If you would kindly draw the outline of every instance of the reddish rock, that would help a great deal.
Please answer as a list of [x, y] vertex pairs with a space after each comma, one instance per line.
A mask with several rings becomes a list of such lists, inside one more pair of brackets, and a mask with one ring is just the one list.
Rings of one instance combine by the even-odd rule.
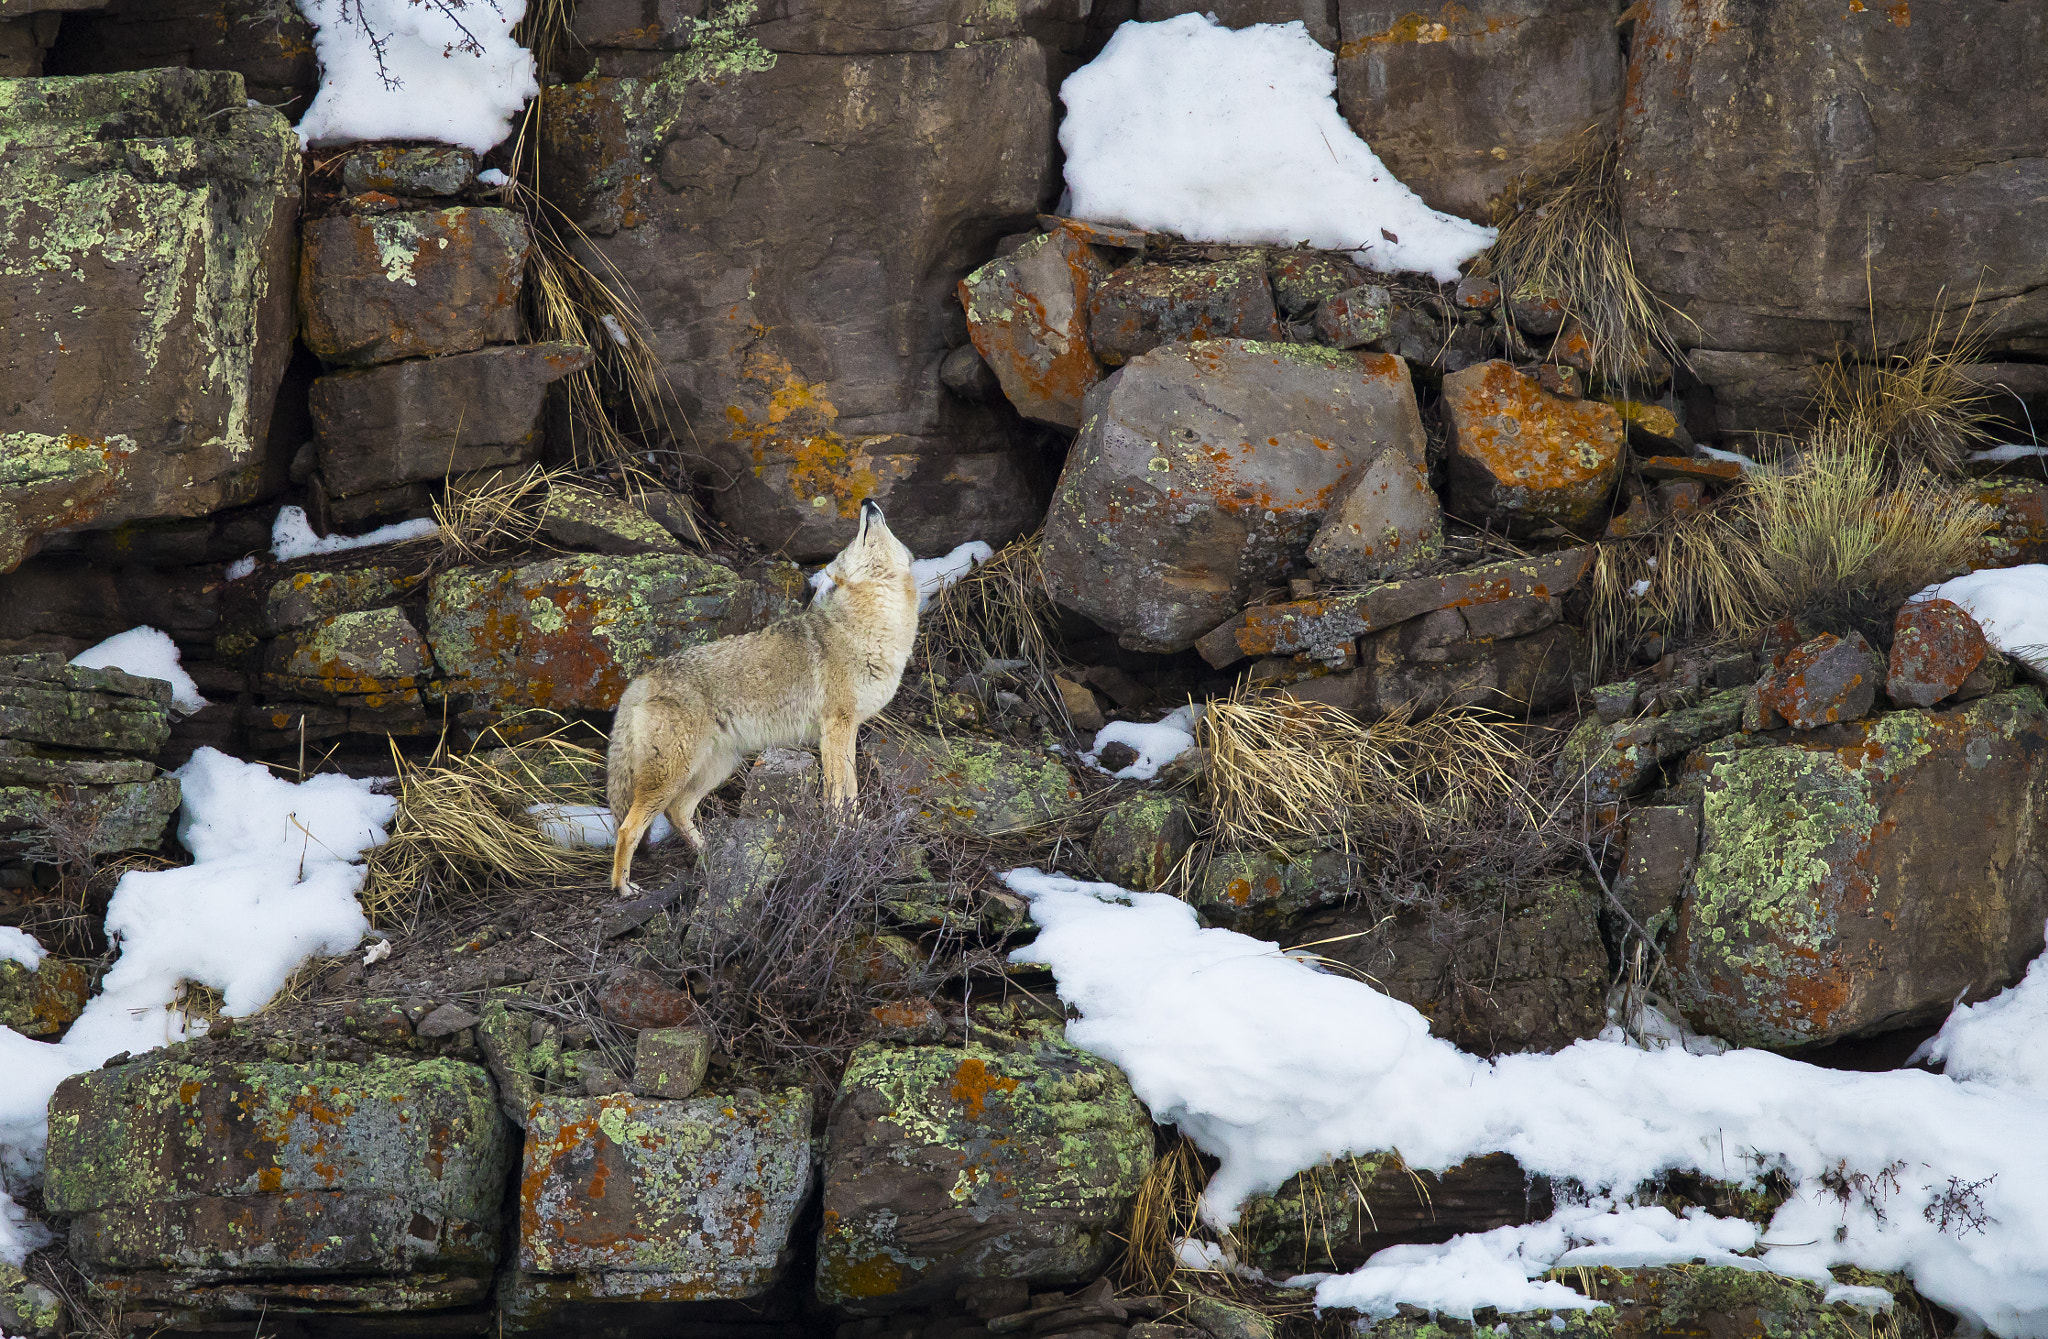
[[1262, 255], [1252, 254], [1237, 260], [1206, 264], [1185, 265], [1133, 264], [1117, 270], [1090, 292], [1088, 326], [1089, 343], [1104, 365], [1120, 365], [1163, 344], [1220, 339], [1279, 340], [1282, 335]]
[[1178, 651], [1237, 612], [1253, 594], [1286, 578], [1302, 559], [1345, 475], [1389, 447], [1422, 462], [1426, 444], [1407, 368], [1391, 355], [1349, 354], [1321, 347], [1236, 340], [1211, 340], [1166, 346], [1138, 357], [1090, 397], [1085, 425], [1071, 449], [1045, 524], [1043, 546], [1048, 588], [1055, 600], [1116, 632], [1125, 646], [1148, 651]]
[[1515, 325], [1523, 334], [1532, 338], [1548, 338], [1554, 336], [1561, 330], [1567, 314], [1563, 303], [1556, 297], [1538, 297], [1525, 292], [1518, 292], [1509, 298], [1509, 311]]
[[1033, 239], [1009, 254], [977, 269], [959, 283], [959, 295], [974, 346], [998, 379], [1007, 398], [1026, 418], [1068, 429], [1079, 427], [1082, 395], [1105, 374], [1088, 341], [1088, 312], [1091, 293], [1110, 276], [1108, 266], [1073, 230], [1060, 228]]
[[1334, 295], [1323, 302], [1316, 311], [1314, 325], [1317, 337], [1338, 348], [1357, 348], [1387, 336], [1392, 328], [1393, 305], [1389, 290], [1378, 285], [1360, 285]]
[[1977, 485], [1978, 500], [1993, 510], [1993, 527], [1979, 543], [1969, 565], [1974, 569], [2048, 563], [2048, 485], [2035, 480], [1984, 480]]
[[1612, 406], [1623, 420], [1630, 445], [1641, 453], [1656, 453], [1689, 456], [1694, 447], [1693, 438], [1673, 411], [1659, 404], [1623, 398], [1609, 398], [1604, 401]]
[[1276, 305], [1286, 316], [1298, 318], [1316, 306], [1366, 282], [1366, 271], [1341, 254], [1305, 249], [1289, 249], [1269, 254], [1268, 275]]
[[1887, 693], [1897, 704], [1925, 708], [1953, 695], [1983, 661], [1990, 648], [1981, 628], [1968, 611], [1948, 600], [1936, 599], [1906, 603], [1896, 618], [1887, 679]]
[[305, 345], [327, 362], [364, 365], [420, 356], [459, 353], [518, 340], [521, 327], [519, 304], [523, 268], [530, 241], [523, 218], [511, 209], [454, 209], [362, 215], [330, 215], [305, 225], [298, 289]]
[[596, 997], [599, 1009], [607, 1019], [623, 1027], [634, 1029], [656, 1029], [686, 1026], [696, 1020], [697, 1008], [690, 994], [676, 988], [654, 972], [637, 968], [624, 968], [613, 973], [601, 986]]
[[1719, 485], [1733, 484], [1742, 478], [1744, 468], [1739, 461], [1702, 457], [1650, 456], [1639, 460], [1638, 467], [1644, 478], [1654, 480], [1687, 479]]
[[1590, 565], [1591, 548], [1575, 548], [1535, 558], [1510, 560], [1443, 575], [1390, 582], [1355, 594], [1253, 607], [1199, 639], [1195, 646], [1212, 667], [1222, 668], [1248, 656], [1285, 655], [1343, 645], [1366, 633], [1378, 631], [1440, 609], [1469, 607], [1530, 598], [1561, 597], [1573, 590]]
[[1625, 503], [1610, 516], [1602, 536], [1610, 539], [1629, 538], [1646, 533], [1656, 523], [1656, 516], [1651, 507], [1646, 493], [1638, 485], [1625, 484]]
[[1608, 405], [1555, 397], [1504, 361], [1493, 360], [1445, 377], [1442, 397], [1451, 446], [1449, 510], [1469, 522], [1503, 524], [1512, 532], [1525, 534], [1552, 525], [1582, 529], [1597, 522], [1611, 498], [1623, 455], [1624, 433], [1621, 417]]
[[2022, 687], [1946, 711], [1906, 710], [1775, 743], [1736, 739], [1701, 749], [1686, 761], [1678, 794], [1698, 796], [1702, 823], [1698, 856], [1667, 954], [1674, 997], [1695, 1027], [1742, 1045], [1789, 1046], [1870, 1034], [1942, 1019], [1961, 994], [1982, 997], [2017, 979], [2041, 949], [2043, 917], [2048, 914], [2048, 832], [2038, 820], [2048, 799], [2048, 714], [2037, 690]]
[[1774, 715], [1796, 730], [1811, 730], [1821, 725], [1856, 720], [1868, 714], [1884, 681], [1885, 664], [1861, 634], [1852, 632], [1845, 638], [1823, 633], [1783, 655], [1755, 686], [1758, 705], [1767, 721]]
[[1542, 363], [1535, 368], [1535, 375], [1539, 386], [1548, 393], [1567, 399], [1582, 398], [1585, 392], [1584, 376], [1575, 368], [1555, 363]]
[[1707, 505], [1706, 487], [1696, 479], [1668, 479], [1659, 484], [1657, 490], [1660, 512], [1665, 516], [1679, 518], [1697, 513]]

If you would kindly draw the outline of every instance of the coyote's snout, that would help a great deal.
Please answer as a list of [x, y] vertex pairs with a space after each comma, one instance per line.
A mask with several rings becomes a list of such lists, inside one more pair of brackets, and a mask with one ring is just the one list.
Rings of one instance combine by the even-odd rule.
[[897, 690], [917, 632], [918, 594], [908, 550], [890, 533], [879, 505], [863, 502], [856, 536], [827, 568], [836, 583], [804, 612], [754, 633], [727, 638], [668, 657], [632, 682], [619, 702], [608, 753], [607, 796], [617, 831], [611, 885], [624, 894], [633, 854], [655, 816], [663, 813], [696, 850], [704, 849], [693, 815], [701, 799], [728, 779], [746, 754], [775, 746], [819, 748], [828, 802], [855, 799], [855, 738], [859, 725], [887, 705]]

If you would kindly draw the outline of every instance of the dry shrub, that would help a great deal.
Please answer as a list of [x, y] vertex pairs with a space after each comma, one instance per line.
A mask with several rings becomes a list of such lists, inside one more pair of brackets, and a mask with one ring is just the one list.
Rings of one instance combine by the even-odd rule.
[[1408, 824], [1432, 832], [1465, 820], [1491, 794], [1534, 803], [1523, 781], [1527, 757], [1513, 720], [1475, 708], [1453, 707], [1428, 714], [1400, 713], [1369, 723], [1333, 706], [1244, 688], [1205, 706], [1197, 725], [1198, 743], [1209, 751], [1208, 781], [1218, 836], [1225, 844], [1249, 849], [1336, 835], [1348, 844], [1360, 831]]
[[946, 857], [929, 835], [914, 828], [916, 812], [882, 787], [868, 786], [850, 806], [831, 806], [814, 795], [780, 800], [778, 809], [706, 823], [706, 852], [699, 865], [702, 889], [671, 945], [674, 962], [699, 991], [700, 1021], [711, 1030], [721, 1052], [770, 1071], [797, 1070], [829, 1089], [852, 1048], [873, 1031], [877, 1006], [933, 997], [954, 968], [944, 942], [906, 954], [910, 940], [889, 934], [884, 903], [898, 886]]
[[565, 728], [510, 746], [495, 726], [466, 754], [439, 752], [426, 764], [410, 763], [394, 750], [399, 802], [388, 840], [371, 849], [361, 901], [375, 923], [414, 918], [427, 906], [458, 907], [483, 901], [507, 889], [541, 883], [600, 883], [609, 865], [610, 851], [566, 848], [547, 838], [528, 809], [537, 803], [602, 804], [599, 782], [602, 755], [565, 737]]
[[1210, 1177], [1209, 1167], [1190, 1138], [1177, 1133], [1163, 1136], [1160, 1149], [1132, 1204], [1118, 1270], [1123, 1287], [1146, 1295], [1169, 1292], [1182, 1270], [1174, 1252], [1178, 1242], [1203, 1230], [1199, 1215], [1202, 1194]]
[[480, 562], [499, 552], [531, 546], [544, 518], [546, 497], [551, 485], [571, 474], [566, 470], [550, 471], [537, 463], [518, 475], [500, 475], [495, 481], [459, 492], [448, 490], [433, 505], [433, 516], [440, 528], [438, 535], [444, 558], [457, 563]]
[[1901, 353], [1860, 362], [1839, 358], [1821, 367], [1813, 415], [1823, 432], [1837, 432], [1878, 445], [1895, 464], [1920, 464], [1943, 473], [1960, 473], [1966, 453], [1989, 439], [1987, 429], [1997, 418], [1986, 409], [1990, 396], [1963, 373], [1963, 367], [1982, 356], [1984, 339], [1970, 330], [1967, 310], [1953, 338], [1947, 334], [1945, 314], [1931, 315], [1927, 329]]
[[934, 596], [920, 620], [920, 650], [927, 658], [948, 655], [974, 668], [990, 660], [1022, 660], [1035, 667], [1048, 668], [1057, 660], [1053, 605], [1045, 586], [1040, 536], [1035, 534], [1008, 544], [989, 559]]
[[1608, 383], [1621, 384], [1644, 372], [1651, 349], [1682, 363], [1683, 358], [1669, 332], [1664, 315], [1672, 309], [1651, 293], [1637, 275], [1621, 215], [1619, 148], [1596, 129], [1587, 131], [1578, 150], [1558, 169], [1518, 180], [1505, 195], [1493, 218], [1500, 234], [1476, 270], [1498, 279], [1505, 297], [1556, 300], [1585, 333], [1597, 374]]
[[1828, 632], [1858, 632], [1887, 645], [1894, 614], [1908, 596], [1968, 568], [1973, 552], [1997, 518], [1972, 489], [1911, 462], [1895, 462], [1887, 445], [1846, 424], [1825, 425], [1777, 462], [1750, 471], [1718, 506], [1670, 523], [1642, 540], [1603, 546], [1595, 576], [1595, 631], [1610, 652], [1653, 630], [1689, 639], [1697, 635], [1742, 636], [1787, 617]]

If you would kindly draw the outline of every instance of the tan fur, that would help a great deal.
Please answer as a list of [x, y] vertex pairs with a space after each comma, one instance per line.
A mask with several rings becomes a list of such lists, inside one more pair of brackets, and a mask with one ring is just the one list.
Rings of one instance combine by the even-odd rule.
[[657, 814], [664, 813], [695, 850], [704, 849], [693, 815], [699, 802], [732, 774], [746, 754], [777, 746], [819, 748], [828, 802], [851, 802], [856, 796], [855, 739], [859, 725], [883, 709], [896, 693], [916, 636], [918, 596], [908, 550], [889, 532], [879, 506], [865, 502], [857, 535], [827, 568], [838, 584], [804, 612], [751, 634], [727, 638], [668, 657], [634, 680], [620, 699], [609, 745], [606, 789], [617, 832], [611, 885], [626, 896], [633, 892], [627, 877], [635, 850]]

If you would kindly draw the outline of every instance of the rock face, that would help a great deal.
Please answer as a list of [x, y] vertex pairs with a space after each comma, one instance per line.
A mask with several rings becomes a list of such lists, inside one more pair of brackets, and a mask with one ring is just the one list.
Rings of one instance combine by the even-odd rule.
[[485, 1071], [456, 1061], [376, 1058], [365, 1064], [193, 1064], [162, 1051], [140, 1061], [66, 1079], [52, 1098], [44, 1194], [52, 1211], [71, 1215], [71, 1257], [102, 1276], [115, 1297], [193, 1305], [314, 1304], [345, 1310], [427, 1309], [482, 1300], [498, 1255], [497, 1219], [511, 1148]]
[[817, 1290], [822, 1301], [871, 1314], [951, 1295], [963, 1283], [1021, 1278], [1035, 1288], [1087, 1279], [1107, 1263], [1116, 1246], [1112, 1236], [1152, 1162], [1152, 1123], [1118, 1069], [1048, 1037], [1037, 1048], [1001, 1053], [984, 1048], [861, 1048], [849, 1064], [828, 1124], [824, 1160], [824, 1212], [818, 1252]]
[[1553, 396], [1505, 361], [1491, 360], [1444, 378], [1444, 414], [1451, 441], [1449, 508], [1464, 520], [1502, 524], [1512, 533], [1530, 533], [1551, 525], [1582, 532], [1602, 517], [1619, 475], [1626, 436], [1621, 417], [1608, 405]]
[[793, 610], [797, 579], [775, 589], [690, 553], [635, 557], [569, 556], [506, 570], [462, 568], [435, 576], [430, 584], [427, 637], [447, 677], [448, 691], [475, 694], [500, 708], [611, 709], [632, 678], [661, 657], [717, 637], [753, 630]]
[[1730, 741], [1693, 754], [1676, 794], [1700, 805], [1700, 846], [1670, 952], [1677, 1000], [1696, 1027], [1742, 1045], [1787, 1046], [1835, 1040], [1939, 1018], [1962, 992], [1983, 995], [2013, 981], [2040, 948], [2040, 926], [2048, 904], [2048, 857], [2035, 816], [2048, 801], [2048, 714], [2036, 689], [2022, 687], [1946, 711], [1905, 711], [1810, 732], [1776, 744]]
[[0, 84], [0, 331], [0, 372], [12, 389], [0, 443], [0, 572], [11, 570], [51, 532], [109, 526], [139, 518], [196, 515], [256, 498], [265, 485], [265, 440], [290, 348], [292, 238], [300, 190], [298, 146], [283, 116], [249, 105], [238, 75], [175, 70]]
[[367, 365], [411, 357], [460, 353], [517, 340], [522, 325], [518, 305], [529, 236], [521, 215], [506, 209], [450, 209], [365, 215], [333, 215], [310, 222], [305, 228], [299, 290], [304, 340], [311, 350], [329, 363]]
[[[954, 18], [950, 10], [891, 11], [893, 18], [808, 9], [749, 30], [747, 54], [723, 65], [693, 53], [644, 78], [601, 78], [548, 90], [548, 155], [568, 168], [553, 180], [557, 200], [640, 300], [680, 411], [715, 465], [719, 518], [748, 537], [805, 561], [831, 555], [852, 535], [863, 497], [883, 500], [894, 532], [917, 552], [940, 551], [971, 538], [998, 543], [1031, 526], [1027, 436], [1001, 407], [967, 402], [943, 390], [937, 371], [948, 350], [966, 341], [954, 288], [1004, 234], [1021, 229], [1055, 193], [1051, 52], [1033, 35], [1060, 6], [1030, 4]], [[691, 25], [677, 21], [649, 40], [680, 46]]]
[[540, 457], [540, 410], [548, 385], [589, 365], [590, 352], [579, 345], [547, 343], [502, 347], [325, 376], [314, 381], [311, 394], [317, 465], [325, 485], [337, 495], [350, 495], [489, 468], [531, 463]]
[[1603, 0], [1485, 0], [1484, 4], [1426, 7], [1419, 12], [1368, 0], [1339, 0], [1338, 102], [1348, 121], [1394, 174], [1434, 208], [1483, 221], [1496, 194], [1517, 174], [1556, 166], [1581, 147], [1587, 127], [1610, 124], [1622, 94], [1622, 71], [1615, 44], [1615, 6]]
[[1407, 369], [1397, 357], [1248, 341], [1216, 340], [1163, 347], [1135, 359], [1088, 395], [1085, 420], [1058, 485], [1042, 541], [1048, 588], [1056, 601], [1114, 630], [1125, 647], [1151, 651], [1179, 651], [1240, 609], [1249, 596], [1300, 562], [1344, 475], [1384, 449], [1400, 450], [1418, 464], [1424, 460], [1424, 437]]
[[993, 371], [1006, 398], [1028, 419], [1071, 430], [1079, 427], [1083, 394], [1105, 374], [1090, 344], [1088, 330], [1091, 291], [1106, 280], [1110, 270], [1099, 255], [1071, 229], [1055, 228], [980, 268], [961, 281], [959, 292], [974, 347]]
[[170, 685], [160, 680], [138, 678], [119, 670], [70, 666], [58, 654], [0, 657], [0, 851], [19, 849], [25, 831], [67, 821], [91, 855], [156, 847], [181, 801], [180, 783], [147, 760], [170, 739]]
[[740, 1300], [759, 1296], [775, 1285], [788, 1259], [792, 1229], [811, 1187], [810, 1099], [793, 1089], [768, 1096], [705, 1096], [679, 1101], [639, 1098], [623, 1093], [590, 1099], [547, 1097], [536, 1103], [527, 1132], [520, 1186], [518, 1270], [505, 1289], [509, 1318], [523, 1327], [547, 1323], [548, 1312], [564, 1303]]
[[[1992, 334], [2041, 334], [2048, 329], [2048, 257], [2025, 241], [2034, 203], [2048, 187], [2048, 164], [2034, 130], [2048, 114], [2048, 84], [2035, 61], [2048, 44], [2048, 15], [2029, 5], [1968, 12], [1945, 6], [1873, 6], [1849, 13], [1823, 5], [1699, 7], [1686, 0], [1650, 0], [1635, 27], [1622, 123], [1624, 210], [1636, 263], [1647, 283], [1692, 322], [1690, 340], [1709, 350], [1831, 354], [1837, 343], [1895, 343], [1925, 330], [1932, 313], [1975, 293], [1979, 311], [1997, 309]], [[1968, 73], [1963, 51], [2025, 53], [2029, 75], [2016, 80]], [[1942, 88], [1937, 111], [1925, 94]], [[1891, 220], [1872, 231], [1866, 219]]]
[[1856, 720], [1868, 714], [1884, 681], [1885, 662], [1858, 632], [1845, 638], [1825, 633], [1785, 653], [1758, 681], [1755, 693], [1763, 727], [1772, 728], [1781, 723], [1797, 730], [1811, 730], [1825, 724]]

